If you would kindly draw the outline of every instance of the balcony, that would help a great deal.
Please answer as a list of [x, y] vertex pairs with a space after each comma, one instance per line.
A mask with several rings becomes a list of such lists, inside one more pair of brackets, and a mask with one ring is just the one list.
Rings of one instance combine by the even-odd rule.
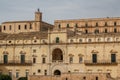
[[118, 61], [112, 62], [110, 61], [112, 60], [98, 60], [95, 62], [94, 62], [91, 60], [86, 60], [84, 61], [85, 65], [117, 65], [118, 63]]
[[4, 63], [4, 61], [0, 61], [0, 65], [3, 66], [1, 65], [6, 66], [31, 66], [32, 65], [32, 61], [30, 60], [25, 60], [25, 61], [21, 63], [21, 61], [19, 60], [9, 60], [9, 61]]
[[52, 63], [63, 63], [63, 60], [52, 60]]

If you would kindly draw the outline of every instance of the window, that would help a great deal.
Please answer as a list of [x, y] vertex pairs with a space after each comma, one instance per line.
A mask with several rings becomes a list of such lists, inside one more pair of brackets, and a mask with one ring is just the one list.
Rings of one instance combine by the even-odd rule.
[[13, 29], [12, 28], [11, 24], [9, 27], [9, 30]]
[[70, 42], [73, 43], [73, 40], [71, 38]]
[[36, 63], [36, 58], [33, 58], [33, 63]]
[[88, 24], [86, 22], [85, 27], [88, 27]]
[[98, 42], [102, 41], [100, 40], [102, 39], [98, 38]]
[[44, 58], [42, 58], [42, 63], [46, 63], [46, 59]]
[[114, 27], [114, 33], [118, 32], [117, 31], [116, 27], [115, 29]]
[[28, 29], [32, 29], [32, 24], [30, 24], [30, 28]]
[[108, 32], [106, 28], [105, 31], [106, 34]]
[[6, 30], [6, 26], [3, 26], [3, 30]]
[[38, 69], [38, 73], [42, 72], [40, 71], [42, 70]]
[[56, 37], [56, 43], [59, 43], [59, 37]]
[[108, 22], [105, 22], [105, 26], [108, 26], [107, 23]]
[[96, 23], [96, 27], [98, 27], [98, 23]]
[[61, 27], [60, 23], [58, 26], [59, 30]]
[[67, 28], [69, 28], [69, 24], [67, 24]]
[[9, 71], [9, 76], [12, 77], [12, 71]]
[[83, 58], [81, 57], [79, 57], [79, 62], [80, 64], [83, 60]]
[[79, 42], [82, 42], [82, 39], [79, 39]]
[[25, 55], [23, 54], [21, 54], [21, 64], [24, 64], [25, 62]]
[[47, 70], [44, 70], [44, 75], [47, 75]]
[[33, 49], [33, 53], [36, 53], [36, 49]]
[[88, 42], [92, 42], [92, 40], [90, 39], [88, 39]]
[[13, 42], [11, 41], [7, 42], [9, 43]]
[[16, 78], [20, 77], [19, 76], [19, 72], [16, 72]]
[[111, 61], [112, 63], [116, 62], [116, 54], [111, 54]]
[[110, 41], [110, 38], [107, 38], [107, 41]]
[[22, 29], [21, 28], [20, 24], [19, 26], [18, 24], [18, 30]]
[[98, 80], [98, 77], [96, 77], [96, 80]]
[[3, 57], [4, 59], [4, 64], [7, 64], [8, 62], [8, 55], [5, 54]]
[[27, 25], [26, 26], [25, 24], [24, 29], [27, 29]]
[[86, 80], [86, 77], [84, 75], [83, 80]]
[[75, 24], [75, 28], [79, 27], [78, 26], [78, 24]]
[[114, 26], [118, 25], [116, 24], [118, 23], [114, 22]]
[[29, 72], [28, 71], [25, 72], [26, 76], [27, 78], [29, 74]]
[[73, 61], [73, 57], [69, 57], [69, 63], [72, 63]]
[[99, 33], [99, 30], [97, 28], [94, 32], [95, 34]]
[[92, 54], [92, 62], [95, 63], [97, 62], [97, 54]]
[[85, 30], [86, 35], [88, 32], [88, 30]]

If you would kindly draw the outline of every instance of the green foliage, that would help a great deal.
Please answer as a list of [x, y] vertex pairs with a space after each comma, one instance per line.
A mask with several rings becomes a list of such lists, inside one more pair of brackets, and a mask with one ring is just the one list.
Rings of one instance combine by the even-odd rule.
[[3, 74], [1, 75], [0, 76], [0, 80], [12, 80], [12, 78], [8, 75]]
[[27, 77], [21, 77], [17, 80], [27, 80]]

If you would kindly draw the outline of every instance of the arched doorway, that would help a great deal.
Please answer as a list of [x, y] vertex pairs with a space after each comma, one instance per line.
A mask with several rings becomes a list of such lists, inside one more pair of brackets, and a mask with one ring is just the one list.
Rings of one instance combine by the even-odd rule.
[[61, 75], [61, 72], [59, 70], [55, 70], [54, 73], [54, 75]]
[[52, 55], [52, 61], [63, 61], [63, 54], [61, 49], [57, 48], [53, 50]]

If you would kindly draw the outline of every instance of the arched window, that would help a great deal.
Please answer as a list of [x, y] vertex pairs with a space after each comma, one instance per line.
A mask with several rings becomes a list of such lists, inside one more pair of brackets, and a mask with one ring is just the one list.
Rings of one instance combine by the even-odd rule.
[[59, 70], [55, 70], [54, 73], [54, 75], [61, 75], [61, 72]]
[[52, 58], [53, 62], [56, 61], [63, 61], [63, 53], [61, 49], [57, 48], [53, 50], [52, 54]]
[[56, 37], [56, 43], [59, 43], [59, 37]]

